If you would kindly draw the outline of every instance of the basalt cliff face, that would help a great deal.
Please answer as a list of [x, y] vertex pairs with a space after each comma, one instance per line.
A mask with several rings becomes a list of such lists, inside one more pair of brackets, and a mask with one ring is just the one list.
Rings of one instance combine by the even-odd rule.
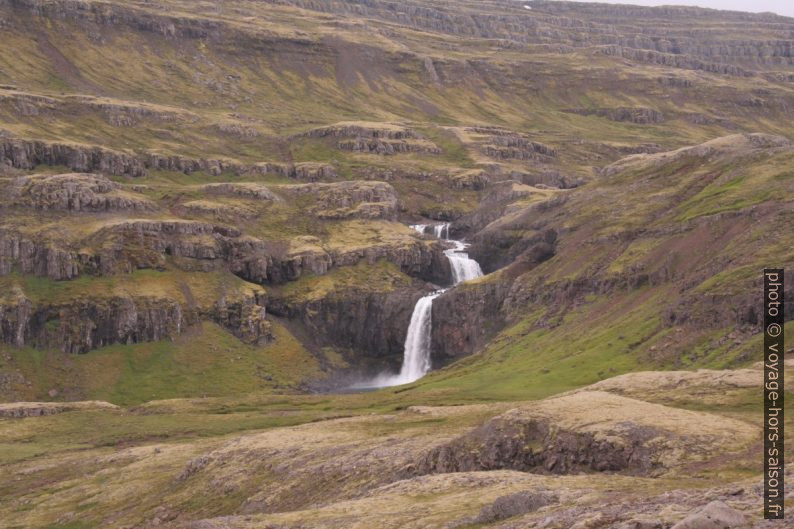
[[[0, 519], [20, 527], [422, 527], [683, 528], [708, 518], [739, 528], [760, 508], [756, 459], [758, 364], [762, 342], [761, 269], [785, 267], [786, 297], [792, 298], [794, 158], [793, 20], [775, 15], [537, 0], [289, 0], [198, 2], [179, 0], [0, 0], [0, 401], [0, 436], [14, 449], [0, 456], [10, 500], [0, 502]], [[416, 324], [432, 370], [424, 378], [396, 389], [339, 395], [396, 380], [418, 300], [437, 294]], [[484, 274], [455, 286], [457, 248], [467, 252]]]

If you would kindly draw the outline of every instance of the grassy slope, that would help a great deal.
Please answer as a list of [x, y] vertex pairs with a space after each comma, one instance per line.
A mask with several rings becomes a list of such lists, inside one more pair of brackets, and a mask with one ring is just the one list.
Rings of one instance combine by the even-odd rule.
[[171, 341], [107, 346], [82, 355], [67, 355], [54, 351], [44, 351], [27, 348], [20, 349], [3, 346], [2, 351], [7, 360], [0, 360], [0, 364], [22, 374], [33, 385], [16, 388], [23, 400], [61, 400], [65, 395], [47, 396], [49, 390], [67, 388], [66, 398], [104, 400], [121, 405], [133, 405], [152, 400], [189, 397], [238, 395], [263, 390], [270, 392], [291, 392], [297, 383], [307, 376], [319, 376], [321, 372], [317, 360], [278, 323], [274, 323], [275, 343], [262, 347], [249, 346], [213, 323], [204, 322]]

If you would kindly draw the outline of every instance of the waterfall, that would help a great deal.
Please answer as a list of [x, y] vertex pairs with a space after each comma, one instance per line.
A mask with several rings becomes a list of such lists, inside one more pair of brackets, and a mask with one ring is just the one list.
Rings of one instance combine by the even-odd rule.
[[457, 285], [462, 282], [477, 278], [483, 275], [480, 265], [475, 260], [470, 258], [466, 252], [467, 245], [460, 241], [451, 241], [454, 245], [454, 247], [444, 252], [450, 263], [453, 279], [453, 284]]
[[[452, 273], [453, 285], [456, 285], [462, 282], [477, 278], [483, 275], [480, 265], [474, 260], [469, 257], [465, 250], [469, 246], [461, 241], [449, 239], [450, 223], [442, 223], [440, 224], [432, 225], [433, 232], [436, 237], [452, 243], [453, 247], [444, 251], [444, 253], [450, 263]], [[427, 224], [418, 224], [409, 226], [413, 229], [422, 234], [426, 233], [428, 226]]]
[[[412, 314], [405, 341], [402, 367], [398, 374], [383, 374], [366, 383], [354, 385], [356, 389], [378, 388], [411, 383], [421, 378], [431, 370], [432, 308], [434, 299], [447, 290], [443, 289], [424, 296], [417, 301]], [[466, 253], [467, 244], [460, 241], [449, 239], [449, 223], [432, 225], [434, 236], [450, 242], [453, 246], [443, 252], [451, 265], [453, 285], [479, 277], [483, 275], [480, 265]], [[424, 224], [417, 224], [410, 227], [423, 235], [429, 226]]]
[[433, 227], [435, 236], [440, 239], [449, 240], [449, 231], [450, 223], [444, 223], [442, 224], [436, 225]]
[[405, 383], [414, 381], [425, 375], [431, 369], [430, 354], [432, 319], [432, 302], [441, 292], [436, 292], [419, 299], [413, 311], [406, 338], [403, 364], [398, 379]]
[[400, 372], [396, 375], [380, 375], [372, 381], [361, 387], [385, 387], [406, 384], [418, 380], [431, 370], [431, 340], [432, 318], [432, 301], [441, 294], [443, 290], [425, 296], [419, 299], [414, 308], [408, 329], [404, 347], [404, 358]]

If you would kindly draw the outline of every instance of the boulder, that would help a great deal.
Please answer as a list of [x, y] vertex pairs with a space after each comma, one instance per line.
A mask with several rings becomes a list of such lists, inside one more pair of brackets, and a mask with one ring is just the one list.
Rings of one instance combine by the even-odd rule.
[[473, 524], [487, 524], [535, 511], [544, 506], [558, 502], [558, 498], [555, 494], [547, 492], [525, 491], [515, 493], [498, 497], [494, 502], [482, 508], [480, 512], [472, 521]]
[[740, 512], [733, 509], [721, 501], [713, 501], [674, 525], [671, 529], [727, 529], [736, 528], [738, 529], [748, 527], [748, 523], [746, 517]]

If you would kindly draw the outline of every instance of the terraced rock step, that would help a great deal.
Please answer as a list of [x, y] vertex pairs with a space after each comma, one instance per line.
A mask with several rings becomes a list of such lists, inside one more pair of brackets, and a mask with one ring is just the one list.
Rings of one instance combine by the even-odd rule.
[[65, 353], [83, 353], [112, 344], [128, 344], [173, 339], [204, 319], [215, 321], [247, 343], [264, 345], [273, 339], [270, 324], [266, 318], [266, 298], [263, 291], [248, 291], [230, 292], [199, 307], [190, 295], [176, 297], [158, 297], [137, 293], [133, 285], [128, 294], [102, 292], [92, 295], [78, 292], [66, 299], [59, 301], [43, 299], [31, 300], [21, 288], [15, 286], [0, 299], [0, 342], [14, 345], [18, 347], [30, 346], [61, 351]]
[[387, 183], [372, 181], [346, 181], [334, 183], [297, 184], [280, 186], [276, 188], [281, 192], [298, 197], [310, 196], [316, 200], [316, 204], [309, 211], [320, 218], [325, 219], [347, 219], [351, 218], [368, 219], [396, 219], [398, 200], [394, 188]]
[[648, 108], [631, 108], [622, 107], [618, 108], [573, 109], [567, 111], [568, 112], [587, 116], [592, 115], [603, 117], [613, 121], [623, 121], [640, 124], [645, 124], [660, 123], [664, 121], [664, 115], [657, 110]]
[[13, 205], [48, 211], [97, 212], [150, 211], [157, 209], [156, 205], [145, 197], [125, 190], [120, 184], [113, 182], [101, 175], [75, 173], [46, 176], [35, 176], [19, 177], [12, 182], [10, 192], [0, 202], [9, 202]]
[[0, 135], [0, 166], [5, 165], [19, 169], [31, 170], [40, 165], [51, 166], [64, 166], [73, 171], [95, 173], [118, 176], [143, 177], [150, 171], [170, 171], [186, 173], [204, 172], [217, 177], [227, 171], [240, 175], [264, 175], [271, 174], [308, 181], [314, 181], [336, 177], [336, 171], [332, 165], [312, 162], [294, 164], [267, 162], [248, 164], [228, 159], [206, 159], [146, 152], [120, 151], [98, 146], [17, 138], [4, 138]]
[[76, 402], [61, 403], [43, 402], [26, 402], [0, 403], [0, 417], [11, 418], [42, 417], [72, 411], [95, 410], [99, 411], [116, 410], [120, 408], [110, 403], [101, 401], [78, 401]]
[[430, 451], [417, 465], [417, 474], [502, 469], [530, 471], [543, 470], [558, 474], [586, 471], [617, 471], [640, 475], [660, 475], [690, 460], [729, 451], [739, 452], [754, 442], [757, 431], [746, 423], [700, 413], [676, 409], [594, 391], [583, 391], [572, 395], [551, 399], [520, 409], [513, 410], [495, 418], [456, 440]]

